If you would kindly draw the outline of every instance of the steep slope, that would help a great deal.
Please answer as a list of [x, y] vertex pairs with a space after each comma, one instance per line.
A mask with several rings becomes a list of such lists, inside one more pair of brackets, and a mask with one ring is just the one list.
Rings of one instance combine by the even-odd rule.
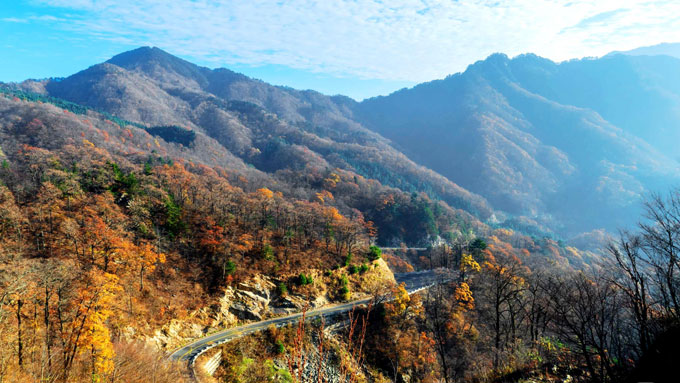
[[641, 138], [668, 156], [676, 156], [676, 152], [674, 142], [680, 139], [680, 59], [664, 56], [642, 56], [638, 57], [621, 55], [610, 56], [595, 60], [577, 60], [556, 64], [532, 55], [525, 55], [509, 61], [508, 76], [520, 86], [528, 91], [565, 105], [570, 105], [595, 111], [612, 124], [637, 137]]
[[470, 66], [465, 72], [382, 97], [367, 100], [355, 107], [355, 118], [391, 140], [408, 155], [464, 187], [487, 198], [496, 207], [511, 213], [529, 215], [565, 232], [575, 232], [603, 227], [613, 230], [636, 215], [640, 194], [679, 180], [673, 145], [680, 137], [680, 81], [680, 61], [667, 57], [631, 57], [618, 55], [596, 60], [577, 60], [559, 64], [531, 55], [520, 56], [512, 60], [497, 54]]
[[[352, 101], [342, 97], [328, 97], [313, 91], [302, 91], [272, 86], [225, 69], [212, 70], [200, 67], [173, 56], [157, 48], [144, 47], [118, 55], [103, 64], [99, 64], [65, 79], [47, 82], [44, 87], [48, 94], [105, 111], [125, 119], [151, 125], [178, 125], [202, 132], [218, 141], [231, 153], [260, 170], [271, 173], [305, 169], [345, 169], [407, 192], [424, 191], [433, 198], [442, 199], [454, 207], [464, 209], [486, 219], [492, 215], [491, 209], [484, 199], [462, 188], [440, 175], [415, 163], [391, 146], [387, 140], [350, 119]], [[35, 88], [35, 84], [27, 83], [23, 86]]]

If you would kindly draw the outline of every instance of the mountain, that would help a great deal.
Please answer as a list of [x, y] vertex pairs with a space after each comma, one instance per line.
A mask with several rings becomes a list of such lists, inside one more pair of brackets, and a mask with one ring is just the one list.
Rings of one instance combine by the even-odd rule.
[[[350, 118], [353, 101], [343, 96], [329, 97], [313, 91], [301, 91], [271, 85], [228, 70], [203, 68], [171, 55], [157, 48], [142, 47], [116, 56], [104, 63], [96, 65], [66, 78], [38, 82], [28, 81], [17, 86], [22, 89], [82, 105], [134, 123], [153, 134], [165, 131], [166, 142], [173, 141], [171, 134], [189, 131], [196, 136], [196, 143], [176, 142], [178, 150], [209, 165], [217, 165], [245, 173], [272, 188], [286, 192], [292, 197], [312, 200], [317, 192], [328, 191], [339, 209], [346, 212], [357, 209], [367, 214], [368, 206], [350, 190], [338, 190], [324, 186], [324, 178], [345, 175], [380, 181], [373, 193], [386, 192], [392, 189], [415, 196], [422, 192], [434, 201], [442, 200], [465, 215], [472, 214], [484, 221], [492, 216], [493, 211], [485, 199], [460, 187], [444, 177], [414, 162], [391, 146], [389, 141]], [[380, 243], [424, 243], [433, 232], [412, 232], [382, 226]]]
[[[121, 54], [67, 78], [19, 84], [21, 88], [77, 103], [147, 126], [178, 126], [194, 131], [199, 139], [222, 152], [220, 160], [204, 151], [192, 149], [206, 163], [222, 164], [256, 173], [293, 190], [291, 172], [324, 173], [338, 168], [408, 193], [422, 192], [481, 219], [537, 234], [552, 231], [566, 237], [597, 229], [615, 230], [638, 216], [641, 196], [679, 182], [678, 159], [674, 144], [680, 140], [680, 60], [669, 56], [639, 56], [614, 54], [599, 58], [556, 63], [534, 55], [524, 55], [511, 59], [498, 53], [470, 66], [465, 72], [358, 103], [344, 96], [328, 97], [312, 90], [303, 91], [271, 85], [225, 69], [209, 69], [195, 65], [156, 48], [144, 47]], [[340, 195], [338, 203], [345, 208], [360, 208]], [[391, 241], [399, 241], [398, 235], [389, 234]], [[309, 199], [309, 192], [298, 194]]]
[[[57, 382], [147, 381], [151, 363], [156, 381], [178, 383], [190, 380], [186, 362], [168, 362], [167, 357], [179, 348], [218, 331], [242, 325], [265, 329], [261, 321], [314, 308], [328, 313], [329, 304], [345, 307], [394, 292], [401, 304], [376, 306], [375, 316], [369, 316], [372, 305], [355, 311], [364, 317], [359, 342], [343, 331], [324, 334], [324, 356], [318, 369], [342, 372], [343, 359], [359, 366], [351, 345], [362, 344], [367, 370], [355, 370], [371, 379], [372, 371], [391, 371], [385, 353], [396, 359], [409, 354], [419, 370], [428, 356], [434, 365], [434, 334], [414, 312], [433, 315], [424, 303], [449, 309], [435, 318], [451, 318], [451, 360], [460, 361], [459, 326], [472, 339], [500, 328], [490, 314], [499, 294], [498, 283], [532, 291], [533, 276], [548, 270], [562, 277], [574, 270], [589, 270], [597, 256], [546, 237], [533, 237], [505, 228], [495, 228], [426, 195], [391, 188], [346, 169], [315, 167], [313, 160], [321, 154], [310, 153], [310, 163], [301, 170], [282, 162], [280, 171], [270, 172], [252, 167], [198, 128], [173, 125], [150, 125], [131, 121], [59, 98], [0, 84], [0, 286], [5, 304], [0, 326], [3, 344], [24, 346], [0, 348], [7, 367], [0, 370], [0, 380], [11, 382], [37, 381], [44, 375]], [[272, 346], [289, 350], [296, 325], [290, 324], [217, 345], [202, 339], [200, 349], [211, 353], [196, 361], [196, 369], [218, 352], [216, 381], [262, 381], [290, 377], [285, 367], [267, 368], [285, 355]], [[265, 127], [273, 137], [285, 123], [249, 103], [230, 101], [223, 108], [255, 133]], [[444, 267], [463, 269], [465, 282], [455, 283], [444, 270], [406, 274], [407, 285], [396, 286], [393, 270], [406, 272]], [[437, 294], [409, 300], [406, 289], [431, 284], [433, 279], [444, 280]], [[379, 243], [433, 244], [427, 249], [382, 249], [371, 245]], [[493, 336], [485, 336], [475, 348], [492, 350]], [[485, 361], [484, 370], [491, 370], [493, 358], [476, 355], [468, 359]], [[535, 315], [517, 316], [525, 329]], [[52, 88], [56, 84], [32, 83], [30, 89]], [[516, 312], [536, 296], [522, 296]], [[308, 334], [323, 334], [323, 328], [310, 326]], [[426, 381], [439, 381], [432, 367]], [[233, 365], [268, 367], [233, 370]], [[295, 345], [309, 338], [299, 331]], [[504, 329], [516, 320], [502, 317]], [[459, 317], [463, 303], [468, 317]], [[528, 336], [510, 342], [530, 342]], [[117, 77], [126, 73], [111, 67]], [[124, 82], [122, 88], [135, 86], [134, 82]], [[340, 145], [326, 137], [329, 146]], [[33, 347], [47, 352], [30, 353]], [[328, 321], [345, 320], [342, 315]]]
[[608, 55], [621, 54], [637, 56], [641, 55], [652, 56], [664, 55], [673, 57], [680, 58], [680, 43], [662, 43], [656, 45], [636, 48], [631, 50], [625, 51], [614, 51]]
[[530, 216], [565, 233], [587, 231], [601, 227], [611, 230], [630, 222], [639, 211], [639, 198], [647, 192], [658, 190], [679, 180], [676, 144], [680, 138], [680, 60], [666, 56], [639, 56], [613, 55], [598, 59], [575, 60], [558, 63], [533, 55], [524, 55], [511, 59], [500, 53], [470, 66], [465, 72], [396, 92], [388, 96], [365, 100], [354, 108], [356, 120], [394, 142], [396, 147], [418, 162], [442, 174], [454, 182], [488, 199], [494, 207], [513, 214]]
[[[676, 137], [677, 60], [667, 56], [615, 56], [557, 64], [531, 55], [511, 59], [496, 54], [451, 77], [364, 102], [273, 86], [227, 70], [202, 68], [155, 48], [139, 48], [66, 78], [0, 85], [0, 343], [0, 381], [128, 382], [149, 381], [181, 383], [194, 376], [186, 364], [167, 360], [170, 354], [194, 361], [198, 372], [207, 360], [217, 381], [292, 381], [292, 374], [344, 382], [348, 374], [361, 381], [582, 381], [623, 381], [640, 358], [635, 381], [648, 379], [649, 358], [675, 354], [657, 340], [667, 338], [679, 317], [667, 293], [677, 290], [677, 275], [657, 271], [674, 269], [673, 246], [657, 233], [659, 224], [676, 235], [677, 190], [652, 208], [656, 221], [633, 234], [625, 233], [604, 252], [599, 247], [612, 236], [602, 229], [573, 236], [568, 247], [545, 231], [576, 232], [629, 219], [639, 194], [678, 180], [674, 144]], [[346, 318], [338, 315], [304, 324], [304, 315], [351, 307], [348, 329], [325, 331]], [[649, 300], [627, 293], [621, 286], [638, 286], [641, 280], [650, 281]], [[639, 270], [636, 266], [644, 256], [655, 260], [655, 270]], [[536, 355], [558, 362], [548, 376]], [[635, 307], [648, 307], [653, 317], [636, 316]], [[280, 316], [298, 312], [299, 326]], [[241, 335], [215, 342], [216, 332]], [[621, 330], [593, 338], [604, 327]], [[264, 327], [273, 320], [289, 325]], [[611, 275], [630, 275], [613, 283]], [[313, 358], [295, 363], [301, 353]], [[415, 296], [418, 285], [430, 290]]]

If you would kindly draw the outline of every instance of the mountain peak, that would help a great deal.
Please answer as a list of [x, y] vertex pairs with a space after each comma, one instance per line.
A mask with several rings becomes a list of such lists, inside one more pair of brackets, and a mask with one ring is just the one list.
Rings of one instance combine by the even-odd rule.
[[138, 64], [142, 62], [155, 61], [170, 61], [179, 60], [184, 61], [170, 54], [159, 48], [155, 47], [145, 46], [121, 53], [111, 58], [106, 62], [123, 67], [127, 67], [131, 65]]
[[159, 48], [155, 47], [144, 46], [136, 49], [119, 54], [111, 58], [106, 62], [130, 70], [136, 70], [156, 78], [161, 73], [173, 73], [182, 77], [193, 80], [202, 85], [207, 83], [205, 76], [209, 69], [201, 67], [190, 62], [175, 56]]

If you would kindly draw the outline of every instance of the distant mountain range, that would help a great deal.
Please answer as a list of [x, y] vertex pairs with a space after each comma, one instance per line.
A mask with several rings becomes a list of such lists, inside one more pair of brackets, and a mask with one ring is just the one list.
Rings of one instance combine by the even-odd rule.
[[[498, 53], [470, 66], [465, 72], [358, 103], [349, 98], [274, 86], [225, 69], [202, 68], [155, 48], [145, 47], [130, 51], [64, 79], [26, 82], [16, 85], [22, 89], [57, 97], [104, 111], [124, 119], [150, 125], [178, 125], [194, 130], [202, 140], [213, 142], [228, 152], [230, 166], [244, 169], [251, 168], [284, 181], [289, 169], [342, 168], [407, 192], [421, 191], [487, 221], [499, 220], [517, 228], [550, 229], [566, 236], [601, 228], [613, 230], [632, 221], [639, 211], [639, 197], [650, 191], [661, 190], [678, 182], [680, 175], [676, 146], [680, 139], [680, 59], [664, 55], [613, 54], [599, 59], [573, 60], [559, 64], [530, 54], [511, 59]], [[207, 153], [197, 154], [204, 162], [219, 161]], [[678, 46], [663, 48], [669, 53]]]
[[643, 47], [638, 48], [627, 51], [616, 51], [609, 54], [610, 55], [621, 54], [638, 56], [639, 55], [645, 55], [649, 56], [664, 55], [673, 57], [680, 58], [680, 43], [662, 43], [653, 46], [649, 46]]
[[365, 101], [354, 108], [356, 118], [366, 126], [393, 141], [397, 147], [416, 161], [437, 171], [458, 184], [487, 198], [495, 208], [518, 215], [528, 215], [552, 227], [571, 233], [602, 227], [612, 230], [618, 226], [630, 223], [640, 207], [640, 197], [649, 191], [661, 190], [678, 182], [678, 143], [680, 139], [680, 60], [667, 56], [610, 55], [599, 59], [574, 60], [558, 64], [534, 55], [524, 55], [511, 59], [499, 53], [472, 65], [463, 73]]

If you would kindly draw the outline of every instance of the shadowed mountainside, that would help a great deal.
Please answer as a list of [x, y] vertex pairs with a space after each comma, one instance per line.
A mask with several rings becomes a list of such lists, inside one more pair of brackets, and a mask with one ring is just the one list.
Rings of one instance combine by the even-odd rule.
[[390, 139], [408, 156], [464, 187], [487, 198], [494, 207], [515, 214], [532, 216], [554, 228], [573, 233], [602, 227], [613, 229], [631, 220], [637, 213], [639, 197], [646, 192], [658, 190], [679, 180], [675, 144], [680, 138], [680, 60], [665, 56], [639, 57], [616, 55], [598, 59], [575, 60], [558, 64], [534, 55], [524, 55], [511, 59], [499, 53], [469, 67], [465, 72], [396, 92], [388, 96], [366, 100], [356, 107], [356, 118], [370, 128]]

